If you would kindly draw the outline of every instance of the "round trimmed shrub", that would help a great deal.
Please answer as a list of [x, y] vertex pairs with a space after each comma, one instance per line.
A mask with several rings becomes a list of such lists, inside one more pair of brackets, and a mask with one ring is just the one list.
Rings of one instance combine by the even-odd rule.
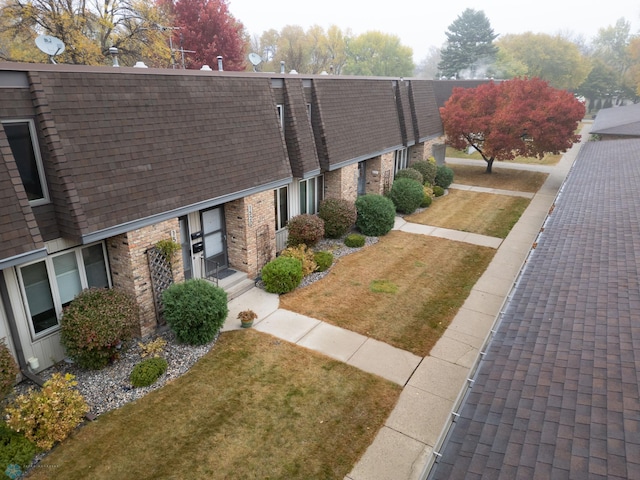
[[324, 222], [319, 216], [307, 214], [301, 214], [290, 219], [287, 225], [288, 231], [288, 237], [287, 246], [296, 246], [303, 243], [309, 246], [315, 245], [324, 235]]
[[442, 187], [443, 189], [447, 189], [453, 182], [454, 174], [453, 170], [445, 165], [441, 165], [437, 167], [437, 171], [434, 183], [438, 186]]
[[134, 387], [143, 387], [151, 385], [157, 381], [160, 377], [168, 368], [168, 363], [163, 357], [151, 357], [153, 358], [148, 358], [142, 361], [135, 366], [130, 374], [129, 380]]
[[421, 208], [426, 208], [430, 206], [431, 205], [433, 200], [432, 195], [432, 189], [429, 187], [424, 186], [424, 196], [421, 204], [420, 205]]
[[[23, 435], [12, 430], [4, 423], [0, 422], [0, 444], [3, 448], [0, 448], [0, 472], [9, 473], [8, 466], [15, 465], [19, 466], [21, 470], [26, 470], [31, 463], [37, 452], [37, 447]], [[16, 471], [16, 476], [11, 478], [17, 478], [20, 473]]]
[[134, 297], [119, 289], [105, 289], [91, 288], [79, 293], [64, 310], [61, 321], [61, 341], [68, 355], [82, 368], [95, 369], [101, 369], [118, 356], [120, 348], [126, 344], [133, 336], [134, 329], [139, 323], [139, 309]]
[[394, 181], [388, 196], [392, 201], [399, 212], [407, 214], [413, 213], [420, 205], [424, 199], [424, 190], [423, 185], [415, 180], [408, 178], [399, 178]]
[[359, 248], [364, 246], [366, 239], [364, 235], [355, 233], [347, 235], [344, 242], [347, 247], [354, 248]]
[[202, 345], [212, 341], [223, 325], [228, 314], [227, 295], [224, 290], [203, 279], [191, 279], [184, 282], [171, 285], [162, 293], [162, 301], [164, 308], [164, 317], [180, 342], [193, 345]]
[[333, 254], [328, 251], [319, 251], [314, 253], [314, 260], [317, 265], [316, 270], [318, 272], [322, 272], [327, 270], [333, 263]]
[[263, 267], [261, 272], [262, 278], [266, 291], [272, 293], [283, 294], [294, 290], [300, 283], [303, 277], [301, 262], [298, 259], [290, 257], [280, 256], [268, 263]]
[[280, 253], [281, 256], [294, 258], [300, 261], [302, 266], [302, 271], [303, 277], [312, 273], [318, 268], [314, 258], [314, 252], [308, 248], [306, 244], [301, 244], [294, 247], [288, 247]]
[[327, 198], [320, 203], [318, 216], [324, 221], [324, 233], [327, 238], [339, 238], [352, 228], [356, 221], [357, 217], [357, 213], [354, 203], [345, 199]]
[[443, 195], [444, 195], [444, 189], [441, 187], [437, 185], [434, 185], [433, 188], [433, 193], [435, 197], [439, 197]]
[[19, 369], [17, 364], [4, 340], [0, 340], [0, 400], [7, 396], [13, 389]]
[[412, 164], [411, 167], [412, 168], [419, 171], [423, 177], [423, 183], [426, 184], [433, 185], [434, 183], [437, 171], [437, 167], [435, 163], [430, 161], [425, 160], [421, 160]]
[[415, 169], [410, 167], [408, 168], [402, 169], [396, 172], [395, 179], [404, 178], [409, 178], [414, 180], [421, 184], [424, 182], [422, 173]]
[[355, 203], [358, 214], [356, 222], [356, 226], [363, 235], [370, 236], [382, 236], [388, 233], [393, 227], [395, 219], [395, 207], [392, 201], [388, 198], [384, 196], [376, 194], [369, 194], [358, 197]]

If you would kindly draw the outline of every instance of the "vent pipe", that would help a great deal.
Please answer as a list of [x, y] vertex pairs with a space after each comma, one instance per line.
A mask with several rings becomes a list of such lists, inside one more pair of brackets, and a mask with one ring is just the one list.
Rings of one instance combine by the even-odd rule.
[[218, 67], [218, 71], [223, 71], [223, 58], [220, 54], [219, 56], [217, 56]]
[[114, 46], [113, 46], [109, 48], [109, 53], [112, 57], [113, 63], [113, 67], [119, 67], [118, 59], [117, 54], [118, 56], [118, 49]]
[[280, 63], [280, 73], [283, 74], [285, 73], [285, 63], [286, 62], [282, 61]]

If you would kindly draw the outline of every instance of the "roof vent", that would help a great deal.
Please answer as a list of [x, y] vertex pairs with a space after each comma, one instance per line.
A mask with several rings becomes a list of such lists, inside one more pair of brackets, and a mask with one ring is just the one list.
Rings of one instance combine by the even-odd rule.
[[138, 61], [134, 66], [134, 68], [148, 68], [146, 64], [142, 61]]
[[223, 57], [219, 55], [217, 57], [218, 67], [218, 71], [223, 71]]
[[283, 74], [285, 73], [285, 63], [286, 62], [282, 61], [280, 63], [280, 73]]
[[212, 71], [211, 67], [209, 65], [205, 64], [201, 67], [201, 69], [199, 70], [204, 71]]
[[118, 56], [118, 50], [115, 46], [111, 46], [108, 51], [112, 58], [113, 62], [113, 67], [119, 67], [118, 59], [117, 54]]

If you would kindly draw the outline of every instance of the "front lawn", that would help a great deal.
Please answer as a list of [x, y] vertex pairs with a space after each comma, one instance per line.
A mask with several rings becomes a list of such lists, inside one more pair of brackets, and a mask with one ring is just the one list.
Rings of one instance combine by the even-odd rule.
[[494, 168], [491, 174], [486, 174], [486, 166], [459, 165], [454, 163], [447, 164], [454, 172], [454, 183], [490, 188], [533, 193], [537, 192], [543, 184], [548, 176], [548, 173], [515, 169], [511, 168]]
[[493, 257], [495, 249], [426, 236], [392, 231], [373, 245], [353, 254], [339, 259], [327, 276], [311, 285], [280, 296], [280, 307], [313, 317], [376, 339], [421, 356], [426, 356], [446, 328]]
[[95, 421], [81, 428], [69, 439], [55, 448], [32, 472], [29, 479], [155, 479], [159, 478], [220, 479], [277, 479], [344, 478], [370, 444], [394, 406], [402, 389], [397, 385], [316, 353], [252, 330], [223, 333], [212, 350], [183, 376], [137, 401], [101, 416]]
[[[513, 160], [502, 161], [503, 163], [510, 162], [523, 164], [544, 165], [548, 165], [552, 166], [557, 164], [562, 157], [562, 154], [547, 154], [541, 159], [534, 157], [517, 157]], [[456, 150], [451, 147], [446, 147], [446, 157], [457, 158], [480, 160], [486, 165], [486, 163], [480, 154], [476, 151], [468, 155], [465, 151]], [[496, 161], [494, 165], [499, 162], [501, 161]]]

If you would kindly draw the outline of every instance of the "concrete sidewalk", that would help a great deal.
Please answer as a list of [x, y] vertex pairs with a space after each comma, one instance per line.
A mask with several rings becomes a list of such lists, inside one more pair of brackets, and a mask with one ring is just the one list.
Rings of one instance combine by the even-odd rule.
[[[539, 167], [540, 171], [549, 172], [549, 176], [505, 240], [435, 227], [408, 223], [398, 216], [394, 228], [409, 233], [429, 235], [496, 248], [496, 255], [443, 335], [427, 357], [422, 358], [384, 343], [312, 318], [278, 308], [278, 296], [256, 288], [229, 302], [230, 313], [222, 331], [241, 328], [236, 316], [239, 311], [250, 308], [259, 314], [253, 328], [322, 353], [403, 386], [403, 390], [394, 409], [370, 446], [345, 480], [391, 480], [424, 478], [433, 460], [433, 456], [449, 426], [463, 391], [491, 334], [491, 330], [536, 239], [559, 190], [579, 150], [576, 144], [555, 167]], [[489, 193], [505, 194], [502, 190]], [[527, 164], [526, 170], [535, 168]]]

